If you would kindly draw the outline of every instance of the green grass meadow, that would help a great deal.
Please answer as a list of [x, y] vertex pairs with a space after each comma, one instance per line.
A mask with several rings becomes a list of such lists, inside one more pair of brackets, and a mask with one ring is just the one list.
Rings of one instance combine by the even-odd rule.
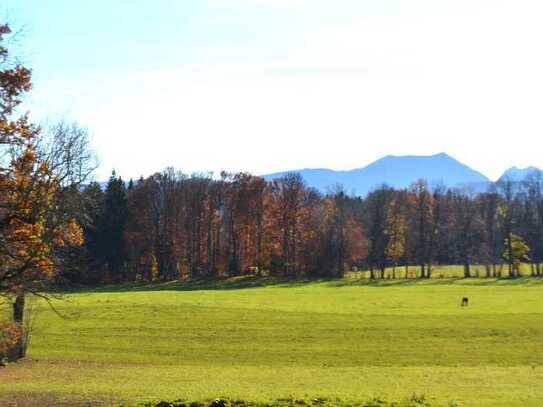
[[[414, 394], [423, 395], [436, 406], [445, 406], [452, 401], [461, 406], [543, 406], [543, 280], [438, 279], [427, 281], [384, 281], [372, 283], [351, 276], [342, 280], [302, 282], [259, 281], [250, 278], [211, 283], [167, 283], [150, 286], [109, 287], [78, 293], [67, 293], [54, 304], [63, 317], [59, 317], [44, 304], [38, 304], [32, 339], [27, 360], [0, 368], [0, 406], [19, 399], [20, 405], [40, 400], [53, 405], [78, 403], [128, 405], [165, 399], [207, 400], [219, 397], [264, 402], [289, 397], [306, 399], [318, 397], [350, 403], [377, 397], [398, 402]], [[470, 300], [469, 307], [460, 307], [460, 301], [466, 295]]]

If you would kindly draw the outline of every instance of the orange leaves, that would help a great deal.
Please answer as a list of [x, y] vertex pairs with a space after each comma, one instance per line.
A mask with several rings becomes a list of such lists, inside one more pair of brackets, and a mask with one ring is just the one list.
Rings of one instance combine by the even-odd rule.
[[399, 203], [397, 197], [391, 201], [388, 209], [386, 219], [386, 228], [385, 232], [389, 238], [387, 247], [386, 248], [386, 252], [389, 258], [392, 259], [394, 265], [398, 264], [400, 260], [405, 254], [407, 249], [406, 244], [407, 222], [407, 216], [405, 208]]
[[[22, 95], [31, 89], [31, 71], [23, 66], [17, 65], [13, 67], [5, 67], [4, 64], [8, 58], [8, 49], [2, 45], [5, 36], [12, 32], [8, 25], [0, 25], [0, 144], [16, 146], [22, 146], [33, 141], [37, 133], [37, 129], [29, 123], [27, 115], [20, 115], [15, 119], [10, 119], [10, 116], [14, 114], [15, 109], [21, 102]], [[3, 173], [10, 170], [3, 169]]]
[[[81, 229], [74, 220], [66, 221], [64, 212], [59, 210], [59, 183], [47, 164], [39, 160], [36, 150], [37, 137], [39, 128], [31, 124], [28, 115], [16, 111], [24, 95], [31, 87], [31, 70], [17, 64], [10, 64], [9, 53], [4, 41], [11, 31], [7, 25], [0, 25], [0, 145], [5, 153], [0, 168], [0, 278], [1, 294], [15, 294], [23, 297], [25, 292], [43, 288], [43, 282], [54, 278], [58, 252], [55, 248], [70, 244], [80, 245], [83, 239]], [[13, 347], [21, 335], [15, 326], [1, 325], [0, 330], [0, 355], [4, 346]]]
[[[23, 93], [29, 91], [31, 87], [31, 71], [19, 65], [15, 67], [16, 68], [0, 71], [0, 86], [2, 89], [2, 95], [4, 99], [18, 97]], [[20, 103], [17, 100], [15, 104]]]
[[0, 356], [4, 354], [16, 344], [23, 334], [21, 326], [19, 324], [11, 322], [0, 322]]
[[[2, 45], [5, 36], [11, 33], [9, 26], [5, 25], [0, 25], [0, 117], [5, 118], [13, 113], [15, 108], [21, 103], [21, 98], [24, 93], [29, 91], [31, 87], [31, 70], [19, 65], [15, 65], [14, 67], [4, 68], [3, 64], [8, 58], [8, 49]], [[3, 137], [4, 135], [2, 130], [7, 127], [9, 128], [11, 125], [5, 126], [6, 123], [1, 122], [9, 122], [5, 119], [0, 121], [0, 141], [4, 142]], [[23, 128], [27, 126], [15, 126]], [[19, 131], [19, 128], [11, 130]]]
[[[0, 120], [0, 144], [24, 145], [26, 143], [34, 140], [38, 132], [38, 129], [30, 124], [27, 115], [23, 115], [14, 121], [6, 119], [4, 120]], [[0, 111], [0, 113], [7, 114], [7, 112]]]
[[36, 149], [36, 139], [39, 129], [30, 123], [27, 115], [20, 115], [16, 118], [10, 118], [24, 93], [31, 89], [31, 71], [19, 65], [6, 69], [2, 69], [3, 58], [7, 58], [7, 49], [1, 46], [4, 35], [9, 34], [9, 27], [0, 24], [0, 144], [7, 145], [12, 157], [8, 167], [0, 169], [0, 234], [2, 241], [0, 248], [0, 263], [5, 271], [0, 273], [0, 282], [9, 291], [11, 287], [21, 287], [54, 277], [55, 261], [54, 253], [55, 248], [67, 245], [80, 245], [84, 242], [81, 228], [73, 219], [66, 222], [58, 212], [56, 198], [59, 191], [59, 183], [53, 175], [47, 163], [38, 160]]
[[79, 246], [83, 245], [84, 241], [83, 231], [81, 227], [76, 220], [72, 218], [68, 222], [65, 229], [64, 240], [67, 243], [73, 246]]
[[53, 264], [50, 258], [50, 248], [46, 241], [47, 232], [43, 221], [39, 221], [35, 223], [26, 222], [19, 219], [14, 219], [10, 222], [10, 226], [4, 229], [4, 236], [16, 258], [11, 258], [9, 262], [13, 268], [21, 268], [19, 277], [23, 278], [42, 274], [49, 276], [53, 273]]

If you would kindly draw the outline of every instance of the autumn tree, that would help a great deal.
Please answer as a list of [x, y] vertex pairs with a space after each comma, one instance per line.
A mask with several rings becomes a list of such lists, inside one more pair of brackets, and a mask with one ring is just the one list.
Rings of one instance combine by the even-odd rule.
[[497, 263], [500, 262], [501, 254], [501, 246], [500, 231], [498, 225], [500, 203], [501, 199], [499, 195], [494, 191], [490, 191], [479, 195], [477, 199], [479, 210], [479, 215], [482, 222], [481, 250], [480, 255], [485, 267], [487, 277], [497, 277]]
[[518, 185], [512, 180], [508, 178], [499, 180], [496, 186], [501, 199], [500, 200], [500, 205], [498, 209], [498, 218], [497, 220], [500, 231], [505, 240], [505, 244], [507, 247], [506, 253], [510, 256], [506, 257], [502, 256], [508, 265], [508, 272], [510, 277], [516, 277], [516, 272], [513, 254], [513, 237], [515, 236], [518, 211], [518, 202], [516, 199], [516, 190]]
[[[190, 238], [195, 238], [188, 231], [194, 222], [201, 222], [201, 214], [194, 219], [187, 219], [187, 215], [193, 217], [193, 213], [189, 212], [187, 194], [187, 177], [171, 169], [167, 169], [162, 173], [156, 173], [146, 179], [140, 179], [127, 193], [127, 214], [126, 225], [124, 229], [124, 247], [128, 267], [131, 278], [152, 280], [153, 278], [168, 279], [178, 278], [183, 268], [187, 263], [186, 259], [190, 257], [190, 266], [195, 269], [200, 269], [200, 263], [191, 255], [195, 252], [189, 250]], [[197, 204], [200, 208], [203, 203]]]
[[[48, 158], [46, 152], [51, 150], [39, 148], [39, 129], [31, 124], [28, 115], [18, 113], [17, 108], [20, 104], [23, 96], [31, 87], [31, 72], [27, 68], [10, 62], [8, 50], [3, 44], [11, 29], [6, 25], [0, 25], [0, 217], [0, 294], [12, 301], [13, 309], [13, 323], [19, 331], [23, 331], [25, 297], [28, 293], [43, 296], [42, 289], [62, 275], [59, 266], [63, 247], [81, 245], [83, 241], [82, 230], [70, 212], [63, 210], [60, 197], [64, 187], [70, 187], [67, 174], [74, 174], [70, 167], [80, 156], [72, 148], [73, 158], [68, 159], [59, 152], [52, 152]], [[20, 335], [8, 353], [11, 358], [15, 359], [25, 356], [24, 335]]]
[[430, 278], [430, 273], [428, 269], [432, 261], [432, 248], [434, 228], [432, 223], [434, 207], [434, 200], [425, 181], [420, 180], [411, 186], [410, 190], [411, 194], [411, 203], [414, 215], [413, 222], [413, 232], [415, 245], [414, 250], [414, 255], [420, 267], [421, 274], [421, 278]]
[[527, 176], [525, 180], [523, 180], [522, 185], [524, 191], [523, 198], [523, 204], [521, 226], [522, 233], [531, 249], [530, 253], [532, 273], [533, 276], [541, 276], [543, 272], [540, 265], [543, 261], [543, 173], [539, 172], [533, 172]]
[[452, 196], [453, 208], [453, 217], [454, 221], [452, 230], [454, 231], [454, 241], [457, 252], [463, 266], [465, 279], [471, 277], [470, 267], [474, 257], [477, 253], [479, 247], [479, 243], [481, 239], [481, 224], [479, 216], [479, 211], [477, 206], [477, 202], [464, 192], [458, 191]]
[[286, 276], [295, 276], [298, 270], [298, 257], [300, 222], [300, 218], [302, 214], [305, 190], [305, 185], [303, 180], [298, 173], [289, 173], [282, 178], [273, 182], [273, 187], [274, 203], [273, 207], [275, 219], [277, 223], [278, 231], [277, 239], [280, 245], [280, 262], [279, 267]]
[[394, 191], [386, 185], [384, 185], [369, 193], [365, 201], [363, 220], [368, 241], [368, 252], [367, 261], [370, 271], [370, 278], [375, 279], [375, 269], [379, 270], [381, 278], [384, 278], [387, 261], [387, 251], [389, 236], [386, 232], [387, 230], [387, 217], [390, 203], [393, 198]]
[[314, 223], [315, 229], [315, 233], [306, 243], [306, 247], [312, 243], [315, 246], [308, 252], [313, 258], [313, 264], [308, 268], [311, 275], [318, 276], [339, 278], [343, 276], [348, 263], [352, 261], [352, 257], [353, 246], [352, 239], [355, 235], [356, 229], [352, 227], [352, 210], [349, 206], [349, 199], [342, 187], [336, 186], [334, 190], [322, 199], [319, 199], [317, 204], [314, 208], [314, 219], [318, 219], [318, 223]]
[[[225, 192], [226, 186], [223, 178], [222, 180], [215, 180], [209, 184], [208, 189], [205, 208], [206, 246], [206, 254], [208, 271], [210, 276], [220, 276], [223, 270], [223, 266], [224, 256], [222, 255], [223, 233], [224, 228], [223, 219], [225, 199]], [[260, 201], [255, 204], [262, 204]]]
[[[432, 262], [439, 264], [449, 264], [454, 261], [458, 253], [455, 249], [455, 236], [454, 232], [455, 228], [454, 209], [454, 196], [458, 191], [454, 191], [447, 189], [443, 184], [438, 184], [433, 187], [432, 195], [433, 201], [433, 208], [431, 220], [432, 232], [432, 238], [430, 243], [431, 247], [431, 254]], [[432, 270], [427, 271], [430, 275]]]
[[144, 279], [151, 282], [153, 278], [153, 266], [155, 255], [155, 243], [158, 237], [157, 222], [158, 215], [155, 210], [157, 204], [153, 204], [153, 196], [155, 192], [154, 177], [147, 179], [140, 179], [131, 190], [127, 193], [127, 220], [123, 232], [124, 245], [126, 258], [129, 263], [128, 265], [126, 278], [132, 280], [139, 280]]
[[[147, 261], [152, 272], [155, 261], [157, 272], [155, 278], [170, 279], [178, 277], [181, 269], [181, 257], [186, 246], [183, 246], [183, 238], [187, 236], [181, 233], [186, 199], [182, 186], [186, 183], [187, 177], [171, 168], [150, 177], [147, 187], [150, 193], [147, 197], [148, 213], [150, 223], [150, 230], [151, 247], [147, 255]], [[195, 270], [200, 268], [201, 257], [199, 255]], [[201, 212], [195, 220], [202, 223]], [[206, 188], [207, 181], [203, 179], [203, 188]], [[202, 208], [202, 202], [197, 208]]]
[[347, 197], [345, 192], [341, 187], [337, 187], [333, 197], [333, 205], [332, 216], [330, 219], [330, 238], [332, 250], [329, 252], [332, 254], [333, 262], [330, 272], [333, 277], [343, 277], [346, 262], [349, 256], [350, 246], [348, 239], [349, 236], [347, 228], [348, 224], [348, 218]]
[[530, 260], [529, 256], [530, 248], [524, 241], [521, 237], [515, 234], [511, 233], [504, 241], [503, 252], [503, 257], [508, 263], [512, 265], [512, 270], [510, 273], [510, 277], [516, 277], [520, 275], [520, 266], [522, 262]]
[[257, 274], [261, 275], [264, 269], [265, 255], [265, 251], [264, 247], [265, 241], [265, 235], [267, 231], [265, 222], [267, 197], [269, 193], [269, 189], [268, 185], [264, 179], [259, 177], [252, 177], [249, 184], [249, 198], [250, 204], [249, 208], [252, 227], [251, 229], [253, 245], [252, 246], [252, 263], [256, 268]]
[[225, 195], [226, 203], [225, 207], [226, 211], [225, 215], [228, 249], [228, 272], [232, 275], [238, 275], [245, 271], [249, 267], [247, 254], [249, 250], [250, 240], [250, 228], [251, 218], [249, 210], [251, 197], [249, 196], [248, 191], [251, 180], [251, 175], [244, 173], [236, 174], [223, 174], [223, 179], [228, 178], [229, 182]]
[[261, 274], [263, 268], [264, 254], [263, 247], [266, 229], [265, 224], [266, 196], [269, 192], [268, 186], [264, 179], [245, 173], [231, 175], [230, 181], [225, 187], [225, 218], [227, 222], [226, 229], [228, 233], [230, 268], [231, 272], [240, 273], [245, 273], [251, 270]]
[[[89, 225], [95, 221], [98, 208], [94, 208], [94, 197], [82, 192], [83, 186], [94, 171], [98, 166], [98, 161], [90, 146], [90, 136], [88, 131], [77, 123], [61, 120], [61, 121], [45, 125], [41, 128], [36, 141], [36, 160], [46, 164], [58, 183], [58, 191], [55, 195], [55, 207], [57, 212], [71, 217], [84, 228], [84, 236]], [[58, 265], [62, 270], [62, 277], [69, 282], [76, 282], [89, 281], [90, 276], [95, 270], [92, 263], [93, 256], [87, 251], [88, 245], [82, 246], [65, 246], [58, 249], [58, 259], [63, 263]]]
[[407, 220], [406, 211], [404, 206], [398, 197], [395, 197], [391, 202], [387, 212], [386, 225], [386, 233], [388, 236], [388, 243], [386, 249], [387, 256], [388, 256], [392, 263], [392, 278], [396, 279], [396, 267], [400, 264], [401, 259], [405, 257], [407, 247], [406, 243], [407, 225]]

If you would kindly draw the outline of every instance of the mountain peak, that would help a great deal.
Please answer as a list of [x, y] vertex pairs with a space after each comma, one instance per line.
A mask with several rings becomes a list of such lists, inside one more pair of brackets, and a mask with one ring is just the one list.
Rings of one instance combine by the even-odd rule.
[[438, 153], [433, 156], [433, 157], [440, 158], [453, 158], [446, 153], [444, 152], [440, 152], [442, 153]]
[[441, 158], [453, 158], [443, 151], [439, 153], [427, 155], [387, 155], [381, 158], [382, 159], [386, 159], [391, 158], [389, 159], [400, 158], [418, 158], [422, 159]]

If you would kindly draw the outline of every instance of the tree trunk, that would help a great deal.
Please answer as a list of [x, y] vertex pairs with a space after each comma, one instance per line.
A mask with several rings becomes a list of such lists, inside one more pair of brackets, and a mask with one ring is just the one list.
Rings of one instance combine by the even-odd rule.
[[405, 278], [408, 279], [409, 279], [409, 267], [408, 263], [406, 263], [405, 268]]
[[260, 219], [257, 224], [257, 229], [256, 248], [255, 246], [256, 251], [255, 255], [256, 259], [257, 272], [257, 276], [260, 277], [262, 276], [262, 257], [261, 253], [262, 249], [262, 223]]
[[13, 319], [15, 323], [22, 324], [23, 322], [24, 314], [25, 298], [24, 294], [18, 294], [13, 305]]
[[509, 253], [508, 260], [508, 265], [509, 277], [513, 279], [516, 275], [515, 274], [515, 270], [513, 260], [512, 238], [512, 234], [511, 232], [507, 234], [507, 239], [508, 255]]
[[23, 323], [24, 317], [25, 297], [24, 293], [18, 293], [13, 304], [13, 321], [18, 324], [21, 329], [22, 334], [13, 348], [9, 350], [8, 355], [8, 359], [12, 361], [18, 360], [24, 357], [26, 352], [26, 349], [24, 341], [25, 336], [23, 331], [24, 327]]
[[471, 276], [470, 270], [470, 266], [469, 262], [465, 262], [464, 265], [464, 278], [470, 278]]

